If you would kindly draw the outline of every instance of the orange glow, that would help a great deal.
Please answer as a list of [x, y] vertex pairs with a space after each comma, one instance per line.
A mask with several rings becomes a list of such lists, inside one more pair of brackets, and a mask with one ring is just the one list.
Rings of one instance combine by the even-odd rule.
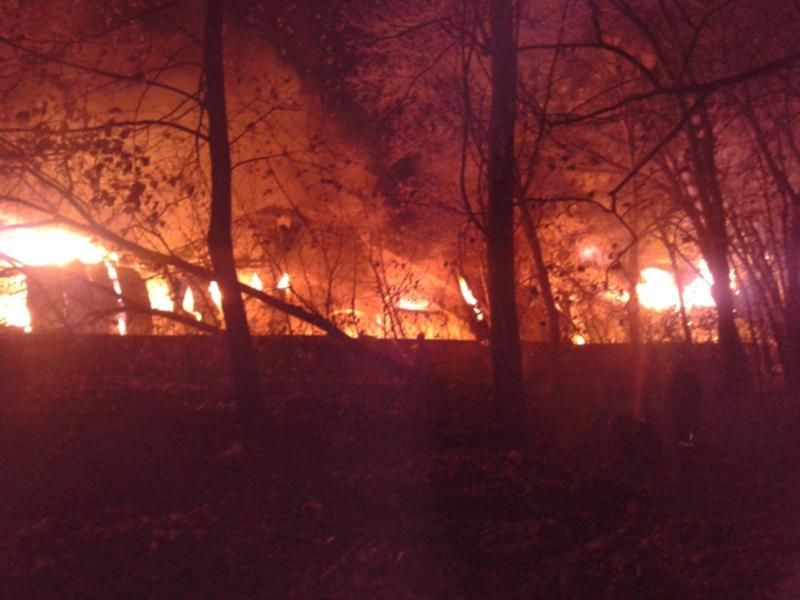
[[288, 273], [284, 272], [277, 283], [275, 287], [279, 290], [284, 290], [289, 289], [291, 284], [290, 281], [290, 277]]
[[586, 340], [583, 336], [579, 334], [576, 334], [572, 336], [571, 340], [574, 345], [584, 345], [586, 344]]
[[254, 272], [251, 276], [249, 286], [260, 291], [263, 290], [263, 283], [258, 274]]
[[579, 253], [580, 259], [584, 262], [593, 262], [598, 261], [601, 257], [601, 250], [595, 245], [590, 244], [584, 246], [580, 248]]

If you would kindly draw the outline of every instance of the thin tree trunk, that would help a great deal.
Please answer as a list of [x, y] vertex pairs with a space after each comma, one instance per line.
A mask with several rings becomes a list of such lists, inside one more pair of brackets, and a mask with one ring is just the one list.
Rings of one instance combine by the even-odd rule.
[[548, 321], [548, 333], [550, 356], [550, 396], [557, 398], [562, 390], [561, 362], [560, 358], [561, 342], [560, 316], [554, 297], [543, 255], [541, 244], [536, 226], [533, 220], [530, 209], [526, 204], [520, 204], [520, 216], [524, 231], [530, 247], [536, 268], [538, 281]]
[[489, 273], [489, 295], [491, 314], [490, 341], [494, 395], [500, 421], [516, 430], [524, 423], [523, 380], [516, 297], [514, 238], [514, 201], [515, 178], [514, 138], [517, 66], [515, 45], [513, 5], [511, 0], [492, 0], [490, 5], [492, 93], [489, 135], [487, 249]]
[[796, 397], [800, 397], [800, 201], [795, 201], [791, 207], [792, 217], [789, 239], [787, 245], [787, 268], [786, 319], [787, 337], [785, 367], [785, 388]]
[[214, 273], [222, 294], [222, 309], [225, 321], [225, 331], [237, 404], [243, 424], [248, 425], [261, 413], [261, 389], [256, 360], [236, 271], [232, 238], [232, 200], [231, 193], [232, 177], [224, 81], [222, 28], [223, 24], [223, 0], [206, 0], [205, 40], [203, 62], [206, 88], [205, 109], [208, 113], [211, 172], [211, 214], [209, 230], [207, 239]]

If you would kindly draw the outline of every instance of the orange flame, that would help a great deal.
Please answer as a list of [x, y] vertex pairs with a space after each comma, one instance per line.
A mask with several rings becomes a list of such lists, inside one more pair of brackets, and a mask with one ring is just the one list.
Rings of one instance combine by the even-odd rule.
[[[0, 266], [61, 266], [77, 261], [83, 264], [98, 264], [107, 260], [109, 256], [107, 251], [86, 237], [68, 230], [55, 227], [22, 227], [4, 228], [0, 224]], [[7, 325], [21, 328], [27, 332], [31, 331], [31, 316], [27, 307], [27, 287], [25, 275], [20, 274], [5, 278], [5, 283], [0, 283], [0, 322]], [[115, 292], [119, 295], [118, 280], [115, 284]], [[109, 269], [109, 276], [114, 284], [115, 278]], [[122, 332], [124, 327], [118, 320], [118, 329]], [[111, 260], [117, 260], [112, 255]]]
[[88, 238], [67, 230], [52, 227], [32, 228], [19, 228], [0, 230], [0, 252], [17, 263], [29, 266], [54, 266], [65, 265], [74, 261], [78, 261], [84, 264], [97, 264], [103, 262], [109, 253], [103, 248], [92, 242]]
[[254, 272], [251, 276], [249, 286], [260, 291], [263, 290], [263, 283], [258, 274]]

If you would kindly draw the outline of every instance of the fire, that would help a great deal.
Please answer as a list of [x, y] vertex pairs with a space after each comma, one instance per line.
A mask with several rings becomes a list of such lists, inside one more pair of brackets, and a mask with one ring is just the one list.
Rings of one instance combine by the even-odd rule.
[[0, 278], [0, 323], [8, 326], [21, 328], [26, 332], [31, 332], [31, 316], [27, 306], [27, 288], [25, 280], [25, 276], [20, 274], [4, 278]]
[[251, 276], [249, 286], [260, 291], [263, 290], [263, 283], [258, 274], [254, 272]]
[[75, 261], [85, 264], [97, 264], [102, 262], [108, 257], [108, 252], [103, 248], [85, 237], [67, 230], [51, 227], [29, 228], [0, 229], [0, 253], [15, 263], [28, 266], [62, 266]]
[[576, 334], [572, 336], [571, 340], [574, 345], [584, 345], [586, 344], [586, 340], [583, 335], [578, 334]]
[[699, 277], [697, 277], [684, 288], [684, 301], [687, 308], [696, 307], [713, 307], [715, 304], [711, 290], [713, 279], [705, 260], [701, 260], [698, 266]]
[[[679, 292], [673, 275], [667, 271], [653, 267], [642, 270], [640, 282], [637, 286], [637, 292], [641, 306], [658, 311], [676, 310], [680, 305]], [[711, 292], [711, 284], [712, 278], [705, 261], [701, 260], [698, 266], [699, 275], [684, 287], [684, 303], [687, 309], [707, 307], [711, 307], [715, 305]]]
[[424, 311], [430, 307], [430, 301], [424, 299], [418, 300], [404, 298], [400, 298], [397, 302], [397, 308], [401, 310], [414, 311]]
[[[117, 297], [116, 300], [121, 309], [124, 309], [124, 303], [122, 297], [122, 290], [115, 264], [118, 260], [118, 254], [112, 253], [109, 259], [104, 261], [109, 278], [111, 280], [114, 291]], [[125, 313], [121, 312], [117, 318], [117, 330], [120, 335], [125, 335], [127, 332], [127, 321]]]
[[[68, 230], [55, 227], [9, 227], [3, 228], [0, 224], [0, 266], [63, 266], [76, 261], [88, 265], [104, 263], [117, 296], [121, 296], [121, 289], [114, 264], [118, 258], [86, 237]], [[0, 322], [7, 325], [21, 328], [27, 332], [31, 332], [31, 316], [27, 306], [27, 284], [25, 275], [18, 274], [6, 279], [0, 291]], [[123, 335], [126, 330], [125, 316], [121, 314], [118, 320], [118, 331]]]
[[285, 290], [289, 289], [291, 284], [290, 281], [290, 277], [288, 273], [284, 272], [277, 283], [275, 287], [279, 290]]
[[174, 302], [171, 297], [168, 283], [162, 278], [151, 278], [146, 281], [147, 292], [151, 309], [169, 312], [174, 311]]
[[478, 321], [484, 321], [484, 316], [477, 299], [469, 287], [466, 281], [462, 276], [458, 276], [458, 281], [461, 294], [466, 303], [472, 307]]
[[679, 294], [675, 280], [672, 274], [659, 268], [649, 267], [641, 271], [640, 281], [635, 288], [641, 305], [656, 311], [664, 311], [673, 309], [679, 305]]
[[202, 320], [202, 316], [199, 312], [195, 310], [195, 304], [194, 295], [191, 287], [187, 287], [182, 303], [182, 307], [185, 312], [193, 315], [197, 321]]
[[221, 291], [217, 282], [216, 281], [212, 281], [209, 286], [208, 290], [212, 300], [217, 307], [217, 308], [221, 309], [222, 301], [222, 296]]

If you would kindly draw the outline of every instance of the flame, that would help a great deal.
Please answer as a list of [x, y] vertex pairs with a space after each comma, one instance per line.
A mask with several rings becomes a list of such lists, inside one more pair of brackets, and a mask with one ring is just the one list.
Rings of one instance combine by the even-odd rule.
[[684, 301], [687, 308], [700, 307], [712, 307], [716, 305], [712, 295], [711, 288], [713, 282], [713, 278], [705, 260], [701, 260], [698, 265], [699, 276], [689, 283], [684, 289]]
[[576, 334], [572, 336], [571, 340], [574, 345], [584, 345], [586, 344], [586, 340], [583, 336], [579, 334]]
[[147, 292], [151, 309], [170, 312], [174, 310], [174, 302], [171, 297], [168, 282], [162, 278], [151, 278], [146, 281]]
[[[89, 238], [65, 229], [54, 227], [23, 227], [3, 228], [0, 223], [0, 265], [15, 266], [63, 266], [76, 261], [83, 264], [92, 265], [109, 261], [116, 261], [117, 257], [108, 253], [106, 249], [92, 242]], [[27, 288], [25, 275], [20, 274], [6, 278], [6, 283], [0, 286], [0, 321], [7, 325], [21, 328], [27, 332], [31, 332], [31, 316], [27, 307]], [[109, 270], [109, 277], [114, 285], [115, 293], [120, 294], [119, 282], [116, 278], [116, 270]], [[122, 333], [125, 327], [120, 321], [125, 319], [121, 315], [118, 320], [118, 329]]]
[[249, 286], [260, 291], [263, 290], [263, 283], [258, 274], [254, 272], [251, 276]]
[[212, 300], [217, 307], [217, 308], [221, 309], [222, 299], [222, 294], [218, 284], [216, 281], [212, 281], [209, 285], [208, 289]]
[[[641, 280], [636, 289], [641, 305], [647, 308], [658, 311], [676, 310], [680, 305], [679, 292], [673, 275], [667, 271], [653, 267], [642, 270], [641, 275]], [[687, 309], [715, 306], [711, 291], [712, 278], [705, 261], [701, 260], [698, 266], [699, 275], [684, 287], [684, 303]]]
[[401, 310], [414, 311], [424, 311], [430, 307], [430, 301], [424, 299], [418, 300], [404, 298], [400, 298], [397, 302], [397, 308]]
[[24, 228], [0, 229], [0, 252], [15, 262], [29, 266], [62, 266], [74, 261], [78, 261], [84, 264], [99, 264], [107, 258], [108, 253], [105, 249], [91, 241], [86, 237], [67, 230], [52, 227], [30, 228]]
[[458, 276], [458, 281], [461, 294], [466, 303], [471, 306], [478, 321], [484, 321], [484, 314], [479, 306], [478, 301], [469, 287], [466, 281], [462, 276]]
[[673, 275], [665, 270], [649, 266], [641, 271], [640, 280], [636, 287], [640, 304], [645, 307], [657, 311], [664, 311], [673, 309], [678, 306], [680, 301], [677, 286]]
[[290, 285], [290, 277], [288, 273], [284, 272], [281, 276], [279, 280], [276, 285], [277, 290], [284, 290], [289, 289]]
[[475, 306], [479, 303], [463, 277], [459, 276], [458, 281], [461, 294], [466, 303], [472, 306]]
[[31, 316], [27, 306], [27, 292], [26, 279], [24, 275], [20, 274], [0, 279], [0, 323], [8, 326], [22, 328], [26, 333], [31, 331]]
[[198, 321], [202, 320], [202, 316], [199, 312], [195, 310], [195, 306], [194, 295], [191, 287], [187, 287], [182, 303], [182, 307], [185, 312], [193, 315]]
[[[112, 253], [107, 260], [104, 261], [109, 279], [111, 280], [114, 291], [117, 296], [117, 304], [124, 310], [124, 303], [122, 297], [122, 290], [115, 264], [119, 258], [116, 253]], [[121, 312], [117, 318], [117, 330], [120, 335], [125, 335], [127, 332], [127, 319], [125, 313]]]

